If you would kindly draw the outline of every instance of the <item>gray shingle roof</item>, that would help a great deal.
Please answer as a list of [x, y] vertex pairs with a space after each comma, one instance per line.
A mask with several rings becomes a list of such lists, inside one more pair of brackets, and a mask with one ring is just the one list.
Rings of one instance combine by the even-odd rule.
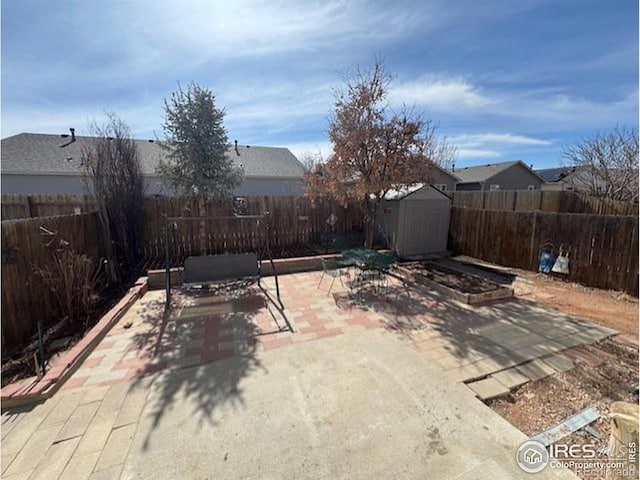
[[456, 168], [454, 173], [460, 178], [460, 183], [470, 183], [483, 182], [500, 172], [505, 170], [521, 162], [518, 160], [514, 161], [491, 164], [459, 168]]
[[[71, 137], [64, 138], [58, 135], [23, 133], [1, 140], [1, 168], [3, 173], [44, 174], [78, 174], [84, 172], [81, 163], [82, 148], [90, 143], [91, 137], [76, 136], [76, 142], [70, 143]], [[239, 156], [235, 153], [233, 145], [229, 147], [228, 154], [236, 164], [243, 166], [246, 177], [268, 177], [301, 178], [304, 173], [304, 168], [294, 155], [286, 148], [265, 147], [238, 145]], [[166, 152], [157, 143], [146, 140], [135, 140], [139, 151], [142, 170], [145, 175], [154, 176], [160, 159], [166, 156]]]
[[541, 177], [547, 182], [557, 182], [561, 180], [576, 170], [571, 168], [565, 168], [561, 167], [559, 168], [554, 168], [535, 170], [535, 173]]

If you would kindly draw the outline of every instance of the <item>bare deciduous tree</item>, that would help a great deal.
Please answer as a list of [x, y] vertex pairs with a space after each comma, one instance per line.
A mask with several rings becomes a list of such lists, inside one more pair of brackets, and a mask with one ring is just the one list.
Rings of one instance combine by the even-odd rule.
[[136, 266], [136, 262], [141, 250], [142, 234], [144, 215], [144, 182], [137, 147], [131, 136], [129, 127], [115, 113], [107, 113], [107, 119], [103, 124], [93, 123], [90, 128], [94, 137], [83, 149], [82, 158], [86, 169], [88, 184], [96, 199], [101, 224], [106, 237], [104, 246], [108, 260], [107, 269], [110, 280], [118, 282], [123, 274], [130, 272]]
[[616, 200], [638, 202], [638, 132], [637, 128], [618, 127], [607, 133], [599, 133], [582, 140], [574, 145], [564, 147], [563, 156], [566, 163], [573, 171], [566, 179], [574, 189], [587, 191], [591, 194]]
[[356, 70], [355, 74], [347, 78], [345, 88], [335, 93], [335, 109], [330, 118], [329, 137], [334, 151], [320, 169], [306, 174], [309, 196], [328, 195], [345, 204], [355, 201], [360, 205], [367, 226], [366, 245], [371, 247], [373, 243], [376, 210], [380, 202], [388, 191], [402, 188], [418, 183], [428, 183], [431, 175], [433, 164], [445, 164], [451, 161], [455, 151], [447, 142], [436, 135], [436, 124], [411, 108], [404, 107], [398, 112], [393, 112], [386, 101], [392, 77], [378, 59], [370, 70]]
[[316, 172], [325, 162], [325, 161], [320, 150], [315, 152], [307, 151], [301, 154], [300, 161], [304, 168], [305, 172]]

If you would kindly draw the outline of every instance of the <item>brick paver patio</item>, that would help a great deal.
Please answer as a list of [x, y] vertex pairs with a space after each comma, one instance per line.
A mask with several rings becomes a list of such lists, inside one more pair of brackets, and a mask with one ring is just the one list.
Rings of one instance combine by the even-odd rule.
[[[476, 308], [450, 300], [437, 293], [414, 288], [405, 289], [399, 281], [392, 281], [385, 292], [367, 292], [353, 296], [338, 280], [328, 295], [330, 279], [325, 279], [318, 289], [319, 272], [280, 276], [280, 287], [284, 310], [269, 299], [276, 297], [273, 278], [263, 280], [267, 295], [255, 286], [241, 290], [243, 294], [222, 302], [215, 295], [175, 293], [175, 306], [167, 319], [163, 314], [164, 291], [150, 291], [139, 300], [109, 333], [55, 396], [26, 414], [14, 410], [3, 413], [2, 469], [6, 478], [119, 478], [138, 419], [145, 405], [148, 386], [156, 372], [207, 364], [233, 356], [259, 357], [261, 352], [303, 342], [318, 342], [325, 338], [374, 328], [399, 338], [454, 382], [467, 381], [504, 371], [509, 373], [491, 377], [471, 389], [478, 394], [504, 389], [504, 382], [520, 383], [523, 375], [536, 375], [554, 363], [564, 368], [568, 359], [556, 358], [553, 362], [536, 360], [580, 344], [591, 343], [610, 335], [613, 331], [543, 308], [522, 298]], [[518, 372], [506, 370], [518, 366]]]
[[[149, 291], [134, 305], [91, 354], [63, 388], [67, 389], [93, 385], [107, 385], [139, 378], [166, 368], [176, 369], [210, 363], [230, 356], [282, 347], [292, 343], [312, 341], [359, 329], [383, 328], [395, 334], [424, 355], [425, 359], [442, 370], [454, 381], [470, 380], [578, 345], [594, 342], [612, 334], [612, 330], [569, 317], [520, 299], [483, 306], [470, 306], [448, 299], [439, 293], [403, 287], [399, 281], [392, 280], [384, 291], [353, 294], [337, 280], [328, 295], [331, 278], [325, 278], [318, 289], [320, 272], [279, 276], [283, 310], [275, 302], [275, 285], [272, 277], [262, 280], [267, 295], [255, 285], [238, 289], [235, 297], [224, 301], [212, 293], [182, 293], [174, 291], [174, 307], [168, 319], [163, 317], [164, 291]], [[288, 325], [292, 325], [295, 333], [289, 332]]]

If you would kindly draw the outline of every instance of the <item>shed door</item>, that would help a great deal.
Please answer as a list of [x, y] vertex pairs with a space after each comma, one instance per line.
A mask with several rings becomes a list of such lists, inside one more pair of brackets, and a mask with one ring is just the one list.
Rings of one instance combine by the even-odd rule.
[[430, 199], [426, 200], [406, 201], [402, 202], [401, 215], [399, 226], [402, 236], [398, 250], [401, 256], [412, 256], [443, 252], [447, 250], [447, 241], [449, 225], [450, 205], [448, 199]]

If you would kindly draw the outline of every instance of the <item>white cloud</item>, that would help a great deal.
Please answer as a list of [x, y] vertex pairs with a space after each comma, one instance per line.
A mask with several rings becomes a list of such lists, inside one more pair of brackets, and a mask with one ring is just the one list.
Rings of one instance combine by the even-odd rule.
[[123, 119], [130, 127], [134, 137], [142, 138], [146, 137], [153, 138], [155, 132], [159, 133], [162, 119], [161, 107], [157, 105], [128, 108], [124, 106], [112, 106], [108, 108], [102, 108], [90, 106], [83, 108], [70, 108], [60, 107], [52, 111], [45, 107], [11, 108], [3, 107], [1, 136], [4, 138], [8, 136], [23, 132], [36, 133], [50, 133], [55, 134], [68, 133], [68, 128], [75, 127], [77, 135], [90, 135], [90, 125], [94, 120], [99, 123], [105, 119], [104, 112], [113, 111]]
[[456, 152], [458, 158], [463, 159], [488, 158], [500, 157], [501, 155], [498, 151], [487, 149], [460, 148], [459, 148]]
[[135, 51], [144, 53], [148, 63], [160, 62], [165, 64], [175, 56], [200, 64], [213, 59], [228, 59], [246, 56], [261, 56], [295, 51], [312, 53], [328, 45], [341, 42], [353, 47], [359, 42], [374, 45], [404, 33], [414, 27], [426, 28], [437, 25], [436, 19], [425, 14], [434, 12], [430, 5], [417, 13], [390, 5], [372, 5], [367, 2], [334, 0], [316, 3], [299, 2], [291, 0], [237, 0], [233, 2], [217, 2], [209, 0], [194, 0], [187, 2], [149, 0], [135, 2], [128, 8], [115, 11], [110, 21], [124, 26], [123, 33], [128, 39], [127, 45]]
[[474, 146], [485, 144], [506, 144], [539, 146], [550, 145], [554, 142], [551, 141], [523, 135], [508, 133], [482, 133], [480, 134], [464, 134], [453, 136], [448, 139], [453, 143], [459, 145], [476, 145]]
[[[608, 126], [626, 122], [636, 122], [637, 116], [638, 93], [637, 89], [616, 100], [600, 101], [564, 93], [558, 93], [559, 87], [543, 89], [521, 89], [513, 87], [498, 89], [484, 88], [461, 76], [425, 75], [417, 79], [394, 83], [389, 94], [390, 100], [393, 105], [405, 104], [418, 106], [437, 113], [436, 119], [445, 115], [465, 118], [467, 122], [478, 123], [478, 118], [489, 119], [496, 125], [506, 121], [516, 128], [536, 129], [541, 130], [588, 128]], [[477, 138], [481, 142], [506, 143], [525, 145], [550, 145], [547, 140], [537, 139], [516, 135], [489, 134], [494, 138]]]
[[517, 158], [523, 150], [521, 149], [543, 148], [553, 144], [551, 141], [519, 134], [509, 133], [499, 133], [489, 132], [484, 133], [459, 134], [448, 138], [448, 141], [457, 147], [457, 156], [461, 159], [470, 159], [503, 157], [507, 156]]
[[331, 154], [333, 150], [330, 142], [326, 140], [294, 143], [288, 143], [284, 145], [300, 160], [306, 154], [311, 154], [315, 155], [319, 153], [323, 159], [327, 159]]
[[331, 106], [331, 85], [320, 80], [315, 83], [301, 79], [297, 82], [287, 81], [269, 85], [261, 85], [248, 83], [243, 86], [226, 85], [220, 89], [219, 101], [226, 108], [229, 122], [240, 125], [260, 124], [281, 125], [297, 121], [303, 117], [318, 115], [327, 115]]
[[462, 109], [474, 109], [490, 105], [496, 101], [486, 96], [477, 88], [464, 79], [457, 77], [450, 78], [429, 76], [425, 76], [417, 80], [393, 84], [389, 95], [392, 102], [397, 103], [414, 104], [441, 111], [456, 111]]

